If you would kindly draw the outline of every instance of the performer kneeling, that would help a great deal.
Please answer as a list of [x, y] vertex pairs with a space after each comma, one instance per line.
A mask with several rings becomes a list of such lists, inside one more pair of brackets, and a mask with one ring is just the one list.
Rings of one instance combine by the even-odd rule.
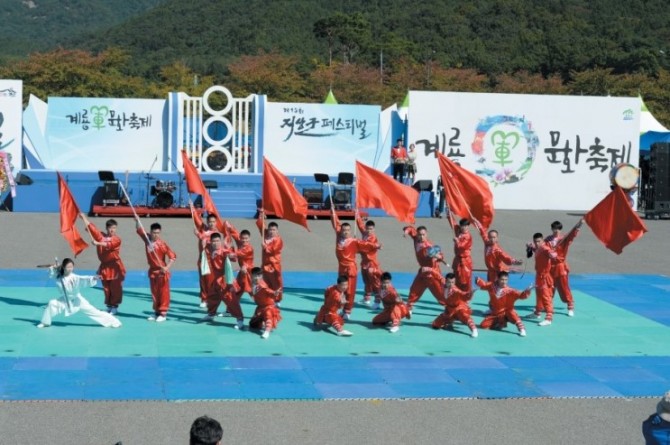
[[349, 278], [347, 275], [340, 275], [337, 279], [337, 284], [331, 286], [326, 289], [324, 295], [324, 302], [314, 320], [314, 326], [317, 327], [324, 323], [331, 325], [337, 332], [337, 336], [349, 336], [353, 335], [350, 331], [343, 329], [344, 321], [343, 317], [338, 313], [348, 302], [346, 293], [348, 288]]
[[257, 306], [255, 312], [249, 322], [249, 327], [253, 329], [263, 329], [262, 338], [267, 339], [270, 335], [271, 331], [277, 327], [278, 323], [281, 319], [280, 309], [276, 304], [281, 297], [281, 291], [270, 289], [263, 280], [263, 270], [259, 267], [255, 267], [251, 269], [251, 282], [252, 284], [251, 295]]
[[531, 290], [535, 286], [530, 286], [522, 292], [514, 289], [507, 286], [509, 276], [507, 272], [500, 272], [496, 282], [484, 282], [481, 278], [477, 278], [476, 282], [480, 289], [488, 291], [490, 300], [491, 314], [485, 317], [480, 326], [482, 329], [495, 329], [500, 330], [505, 328], [508, 321], [513, 323], [517, 326], [520, 336], [526, 336], [525, 328], [519, 316], [514, 308], [515, 300], [528, 298]]
[[95, 285], [98, 280], [96, 276], [81, 276], [74, 273], [74, 263], [72, 259], [65, 258], [60, 266], [55, 264], [49, 268], [49, 277], [56, 279], [56, 284], [62, 294], [60, 297], [50, 300], [43, 314], [41, 322], [36, 326], [39, 328], [50, 327], [53, 317], [62, 313], [68, 316], [80, 311], [102, 326], [117, 328], [121, 326], [121, 322], [115, 317], [109, 313], [99, 310], [92, 305], [80, 294], [80, 287], [91, 287]]
[[382, 302], [384, 307], [383, 311], [374, 317], [372, 321], [373, 325], [382, 325], [391, 324], [390, 333], [394, 333], [398, 331], [400, 327], [401, 318], [411, 318], [408, 306], [402, 300], [395, 289], [392, 284], [392, 276], [388, 271], [381, 274], [381, 288], [378, 293], [378, 297]]
[[456, 286], [456, 277], [454, 273], [447, 273], [445, 276], [444, 293], [444, 300], [445, 310], [431, 323], [434, 329], [448, 328], [449, 329], [453, 328], [453, 323], [456, 319], [468, 326], [471, 331], [471, 336], [474, 338], [478, 337], [478, 332], [475, 324], [471, 317], [472, 311], [469, 305], [469, 301], [471, 300], [474, 293], [474, 289], [468, 292], [462, 290]]

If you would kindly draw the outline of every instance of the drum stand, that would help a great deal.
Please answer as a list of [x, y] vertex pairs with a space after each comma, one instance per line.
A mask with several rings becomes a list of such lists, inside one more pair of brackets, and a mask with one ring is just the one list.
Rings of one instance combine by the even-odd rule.
[[150, 186], [150, 181], [154, 179], [154, 178], [155, 177], [151, 176], [151, 172], [157, 161], [157, 156], [156, 156], [149, 170], [144, 176], [145, 177], [147, 181], [146, 200], [145, 207], [149, 207]]

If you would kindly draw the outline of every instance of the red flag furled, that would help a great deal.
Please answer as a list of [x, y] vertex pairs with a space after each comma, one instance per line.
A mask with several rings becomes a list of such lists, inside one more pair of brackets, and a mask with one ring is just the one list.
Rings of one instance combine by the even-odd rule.
[[377, 208], [382, 209], [387, 213], [402, 222], [412, 224], [415, 222], [415, 214], [418, 204], [419, 195], [418, 191], [411, 187], [400, 183], [390, 176], [373, 168], [367, 166], [358, 161], [356, 163], [356, 208]]
[[284, 175], [264, 157], [263, 184], [263, 208], [267, 214], [271, 214], [303, 226], [308, 230], [307, 219], [307, 213], [308, 205], [306, 200], [295, 188], [288, 178]]
[[438, 162], [445, 192], [445, 197], [450, 210], [457, 215], [464, 218], [473, 217], [477, 219], [486, 230], [493, 221], [494, 214], [493, 201], [493, 196], [488, 184], [484, 179], [454, 163], [445, 156], [438, 153]]
[[79, 215], [80, 211], [66, 183], [60, 174], [61, 173], [57, 173], [58, 177], [60, 208], [60, 230], [62, 235], [68, 243], [74, 253], [75, 257], [89, 246], [85, 241], [84, 241], [76, 227], [75, 223]]
[[622, 252], [624, 247], [642, 237], [647, 230], [647, 228], [637, 214], [631, 207], [623, 191], [620, 187], [616, 187], [607, 196], [590, 211], [585, 215], [584, 220], [589, 226], [597, 238], [609, 249], [618, 254]]
[[[207, 213], [216, 215], [217, 221], [217, 229], [222, 233], [227, 235], [227, 231], [209, 194], [206, 189], [198, 171], [189, 158], [185, 150], [182, 150], [182, 161], [187, 185], [187, 189], [189, 193], [197, 194], [201, 195], [203, 206]], [[194, 224], [198, 225], [198, 221], [194, 218]], [[202, 225], [202, 219], [200, 214], [200, 222]]]

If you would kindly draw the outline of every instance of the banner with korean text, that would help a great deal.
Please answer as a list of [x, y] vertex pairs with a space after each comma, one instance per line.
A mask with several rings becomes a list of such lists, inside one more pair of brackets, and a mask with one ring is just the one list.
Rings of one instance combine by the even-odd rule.
[[526, 209], [589, 210], [610, 192], [610, 172], [614, 166], [625, 162], [637, 168], [639, 161], [639, 125], [640, 113], [639, 98], [633, 98], [434, 92], [410, 91], [407, 145], [415, 144], [418, 154], [416, 179], [436, 180], [440, 172], [435, 157], [436, 150], [485, 179], [492, 189], [495, 209]]
[[278, 169], [286, 174], [298, 174], [311, 175], [316, 172], [336, 175], [340, 172], [353, 172], [357, 160], [373, 166], [378, 144], [380, 106], [362, 105], [341, 105], [286, 103], [274, 103], [268, 102], [265, 109], [264, 124], [264, 154]]
[[22, 80], [8, 80], [0, 79], [0, 192], [4, 191], [14, 185], [13, 178], [19, 171], [22, 165], [22, 137], [23, 133], [22, 122], [23, 109], [22, 102]]
[[71, 98], [50, 97], [48, 101], [47, 128], [47, 153], [39, 152], [45, 167], [62, 170], [115, 170], [146, 171], [153, 167], [159, 170], [171, 161], [166, 158], [166, 141], [163, 121], [166, 101], [154, 99]]

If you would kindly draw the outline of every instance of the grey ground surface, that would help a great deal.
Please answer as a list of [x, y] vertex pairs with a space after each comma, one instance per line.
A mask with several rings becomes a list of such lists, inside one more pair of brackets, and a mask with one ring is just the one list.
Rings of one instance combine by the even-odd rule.
[[[172, 403], [150, 402], [64, 402], [52, 401], [0, 403], [0, 444], [113, 444], [120, 440], [125, 444], [171, 444], [188, 443], [188, 430], [194, 417], [207, 414], [221, 421], [225, 430], [224, 443], [287, 444], [346, 444], [353, 443], [388, 444], [439, 443], [462, 444], [642, 444], [641, 422], [654, 411], [657, 399], [619, 399], [423, 400], [387, 401], [383, 400], [303, 402], [196, 402]], [[645, 221], [650, 232], [619, 256], [605, 249], [585, 226], [569, 252], [572, 273], [603, 273], [668, 274], [668, 221]], [[69, 255], [68, 248], [60, 235], [58, 214], [0, 213], [0, 268], [25, 269]], [[311, 232], [280, 220], [280, 229], [285, 242], [284, 269], [294, 271], [334, 271], [336, 267], [333, 249], [334, 235], [328, 221], [310, 221]], [[551, 221], [559, 219], [568, 230], [582, 215], [578, 212], [536, 211], [498, 211], [493, 225], [501, 234], [501, 243], [513, 256], [524, 257], [524, 245], [537, 230], [547, 235]], [[388, 218], [377, 218], [377, 231], [384, 248], [380, 258], [386, 270], [410, 272], [416, 269], [411, 241], [402, 237], [400, 224]], [[177, 270], [192, 270], [196, 259], [195, 240], [190, 219], [152, 219], [144, 219], [145, 228], [155, 220], [163, 225], [164, 237], [178, 254]], [[119, 219], [123, 246], [122, 255], [128, 269], [146, 269], [144, 253], [130, 218]], [[430, 236], [450, 257], [452, 233], [444, 219], [425, 219], [416, 222], [428, 226]], [[78, 268], [95, 270], [98, 261], [90, 248], [77, 259]], [[481, 240], [473, 233], [475, 269], [483, 268]], [[249, 228], [258, 247], [258, 239], [253, 220], [232, 219], [238, 229]], [[101, 227], [108, 218], [91, 218]]]

